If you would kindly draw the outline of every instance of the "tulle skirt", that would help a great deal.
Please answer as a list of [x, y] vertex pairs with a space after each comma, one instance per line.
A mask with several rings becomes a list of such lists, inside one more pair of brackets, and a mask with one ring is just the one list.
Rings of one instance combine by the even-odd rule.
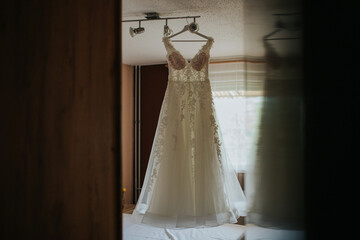
[[212, 99], [209, 81], [189, 82], [177, 82], [169, 80], [162, 106], [144, 181], [139, 199], [131, 217], [132, 221], [136, 223], [141, 223], [164, 228], [208, 227], [221, 225], [227, 223], [236, 223], [238, 218], [246, 215], [246, 200], [233, 168], [227, 157], [222, 144], [222, 139]]

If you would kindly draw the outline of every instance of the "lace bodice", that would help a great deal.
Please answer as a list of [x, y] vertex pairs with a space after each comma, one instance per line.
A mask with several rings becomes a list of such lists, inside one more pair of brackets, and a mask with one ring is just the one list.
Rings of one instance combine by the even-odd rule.
[[208, 78], [208, 65], [210, 57], [209, 52], [214, 41], [213, 38], [209, 38], [207, 42], [201, 47], [196, 55], [188, 62], [182, 55], [179, 51], [175, 49], [171, 42], [169, 38], [165, 37], [164, 36], [163, 40], [167, 53], [167, 57], [169, 68], [169, 81], [184, 81], [188, 82], [199, 81], [206, 81]]

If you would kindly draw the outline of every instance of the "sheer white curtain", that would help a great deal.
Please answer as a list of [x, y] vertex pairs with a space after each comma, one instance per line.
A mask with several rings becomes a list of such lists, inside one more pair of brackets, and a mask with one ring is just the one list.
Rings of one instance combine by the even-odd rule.
[[225, 150], [236, 171], [245, 173], [245, 194], [247, 198], [248, 211], [247, 222], [265, 226], [298, 228], [302, 226], [303, 196], [302, 183], [303, 179], [302, 152], [302, 117], [301, 78], [300, 63], [301, 59], [297, 56], [278, 56], [276, 45], [270, 43], [265, 46], [266, 54], [264, 60], [211, 64], [209, 70], [214, 102], [223, 138]]
[[209, 74], [213, 95], [214, 102], [220, 126], [222, 132], [225, 149], [229, 158], [237, 172], [246, 172], [248, 167], [252, 165], [256, 154], [259, 124], [263, 99], [263, 89], [265, 72], [264, 69], [264, 63], [261, 61], [250, 62], [240, 61], [239, 62], [211, 64], [209, 68]]

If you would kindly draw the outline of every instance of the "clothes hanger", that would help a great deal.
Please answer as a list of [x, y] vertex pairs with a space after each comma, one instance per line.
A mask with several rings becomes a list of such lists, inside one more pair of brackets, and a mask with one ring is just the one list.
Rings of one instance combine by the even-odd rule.
[[264, 36], [263, 39], [264, 41], [275, 40], [290, 40], [299, 39], [299, 37], [289, 37], [273, 38], [269, 38], [273, 35], [282, 30], [283, 29], [277, 29], [272, 32]]
[[270, 38], [270, 37], [283, 30], [286, 30], [286, 28], [283, 22], [281, 21], [277, 21], [275, 24], [276, 29], [263, 37], [264, 42], [265, 41], [274, 40], [288, 40], [299, 39], [299, 37], [286, 37], [274, 38]]
[[204, 38], [208, 40], [172, 40], [172, 42], [206, 42], [212, 37], [207, 36], [196, 31], [198, 28], [197, 24], [194, 22], [187, 25], [185, 25], [183, 29], [177, 33], [174, 34], [166, 38], [168, 38], [169, 39], [174, 37], [187, 31], [188, 31]]

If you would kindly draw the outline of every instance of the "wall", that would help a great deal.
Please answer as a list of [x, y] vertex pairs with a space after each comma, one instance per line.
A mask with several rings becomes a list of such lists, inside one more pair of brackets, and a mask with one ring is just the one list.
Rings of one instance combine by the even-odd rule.
[[133, 100], [134, 96], [133, 91], [133, 67], [129, 65], [122, 64], [122, 113], [122, 176], [123, 188], [126, 188], [125, 197], [125, 203], [133, 203], [134, 200], [133, 195], [134, 182], [133, 145], [133, 130], [134, 126], [133, 117], [133, 111], [134, 105]]
[[0, 41], [0, 77], [1, 81], [0, 96], [1, 117], [0, 122], [0, 157], [1, 161], [0, 174], [0, 239], [119, 239], [121, 227], [120, 194], [120, 71], [120, 23], [120, 2], [113, 0], [71, 1], [55, 0], [49, 1], [39, 0], [37, 1], [8, 1], [1, 4], [0, 10], [2, 34]]

